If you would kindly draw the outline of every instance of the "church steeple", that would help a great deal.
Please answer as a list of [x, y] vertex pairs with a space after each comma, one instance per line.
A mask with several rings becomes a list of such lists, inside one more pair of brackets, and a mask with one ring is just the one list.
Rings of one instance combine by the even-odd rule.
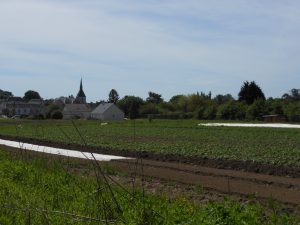
[[82, 79], [81, 77], [80, 86], [80, 92], [83, 92]]
[[85, 104], [86, 102], [86, 96], [83, 90], [82, 79], [82, 77], [80, 83], [80, 88], [75, 100], [75, 103], [80, 104]]

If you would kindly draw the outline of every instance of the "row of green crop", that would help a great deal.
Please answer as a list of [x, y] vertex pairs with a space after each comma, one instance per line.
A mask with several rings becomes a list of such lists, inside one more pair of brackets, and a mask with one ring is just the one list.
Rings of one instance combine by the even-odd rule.
[[266, 209], [256, 203], [241, 204], [227, 199], [223, 203], [212, 202], [202, 205], [197, 205], [188, 201], [183, 197], [171, 200], [166, 196], [143, 195], [141, 190], [130, 190], [126, 191], [113, 185], [109, 191], [104, 181], [80, 173], [74, 174], [66, 172], [66, 168], [62, 169], [63, 164], [49, 158], [33, 158], [28, 154], [22, 161], [21, 154], [12, 154], [0, 149], [0, 224], [70, 224], [169, 224], [290, 224], [295, 224], [299, 221], [296, 217], [286, 214], [278, 214], [275, 210], [266, 214]]
[[150, 123], [146, 120], [139, 120], [134, 122], [130, 121], [102, 124], [95, 121], [75, 121], [74, 124], [70, 121], [52, 122], [29, 122], [17, 121], [20, 123], [13, 123], [9, 124], [0, 122], [0, 134], [16, 136], [30, 137], [39, 139], [43, 139], [61, 142], [83, 144], [86, 142], [88, 145], [102, 147], [109, 147], [114, 149], [138, 151], [142, 150], [165, 154], [171, 153], [189, 156], [203, 156], [211, 158], [224, 158], [242, 160], [251, 160], [259, 162], [267, 162], [277, 164], [291, 164], [300, 166], [300, 129], [276, 128], [248, 128], [226, 127], [206, 127], [198, 126], [196, 121], [154, 121]]

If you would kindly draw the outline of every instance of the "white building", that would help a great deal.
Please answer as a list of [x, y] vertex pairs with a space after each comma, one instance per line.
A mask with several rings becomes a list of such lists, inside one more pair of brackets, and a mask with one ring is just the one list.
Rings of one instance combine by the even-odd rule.
[[46, 112], [46, 109], [42, 100], [40, 99], [33, 99], [28, 102], [26, 102], [20, 97], [12, 97], [4, 101], [3, 100], [0, 104], [0, 110], [1, 110], [0, 114], [2, 113], [7, 115], [10, 116], [16, 116], [14, 115], [23, 116], [45, 116]]
[[91, 117], [92, 119], [107, 120], [123, 120], [124, 118], [124, 112], [119, 109], [114, 103], [101, 103], [99, 106], [94, 109], [91, 113]]

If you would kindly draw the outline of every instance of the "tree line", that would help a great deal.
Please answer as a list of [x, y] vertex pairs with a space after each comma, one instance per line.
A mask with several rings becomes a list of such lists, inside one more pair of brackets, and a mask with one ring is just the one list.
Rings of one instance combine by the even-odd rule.
[[[280, 98], [266, 98], [261, 88], [253, 81], [249, 82], [245, 81], [242, 85], [238, 94], [237, 100], [230, 94], [223, 95], [219, 94], [213, 97], [211, 92], [207, 93], [201, 92], [185, 95], [180, 94], [172, 97], [169, 101], [165, 101], [160, 94], [153, 92], [148, 92], [148, 97], [145, 99], [137, 96], [127, 95], [120, 99], [118, 92], [114, 88], [109, 92], [107, 101], [103, 100], [95, 103], [89, 103], [92, 109], [102, 102], [109, 102], [118, 105], [124, 112], [126, 117], [131, 118], [141, 118], [182, 119], [192, 119], [190, 118], [212, 120], [216, 119], [227, 120], [261, 120], [263, 115], [279, 115], [291, 122], [300, 122], [300, 89], [292, 89], [287, 93], [283, 94]], [[61, 106], [55, 105], [53, 99], [45, 100], [45, 104], [48, 108], [47, 118], [51, 118], [53, 113], [62, 110]], [[28, 101], [31, 99], [42, 99], [38, 92], [30, 90], [24, 94], [23, 100]], [[0, 99], [6, 99], [14, 96], [11, 92], [0, 90]]]
[[[266, 99], [262, 89], [253, 81], [249, 82], [245, 81], [242, 85], [238, 95], [238, 99], [234, 99], [231, 94], [227, 94], [223, 95], [219, 94], [214, 97], [212, 97], [211, 91], [207, 94], [203, 92], [186, 95], [175, 95], [168, 101], [164, 101], [161, 94], [150, 92], [145, 100], [136, 96], [124, 96], [120, 100], [115, 89], [112, 96], [110, 92], [108, 101], [116, 103], [125, 113], [126, 116], [130, 118], [144, 118], [181, 119], [187, 119], [191, 118], [212, 120], [216, 119], [227, 120], [261, 120], [264, 115], [277, 115], [291, 122], [300, 122], [300, 89], [292, 89], [289, 93], [285, 93], [281, 98], [270, 98]], [[112, 98], [113, 95], [118, 97], [116, 98]]]

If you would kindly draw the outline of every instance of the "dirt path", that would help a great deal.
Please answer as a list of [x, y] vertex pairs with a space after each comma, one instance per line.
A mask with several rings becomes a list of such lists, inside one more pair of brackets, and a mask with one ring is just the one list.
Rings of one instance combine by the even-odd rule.
[[260, 198], [272, 198], [285, 203], [300, 205], [300, 179], [252, 173], [231, 170], [219, 169], [179, 163], [171, 163], [148, 160], [142, 160], [143, 168], [140, 161], [134, 160], [114, 160], [109, 163], [124, 171], [131, 173], [135, 173], [137, 167], [140, 174], [142, 168], [144, 176], [148, 176], [187, 184], [200, 185], [207, 188], [230, 194], [253, 195]]

